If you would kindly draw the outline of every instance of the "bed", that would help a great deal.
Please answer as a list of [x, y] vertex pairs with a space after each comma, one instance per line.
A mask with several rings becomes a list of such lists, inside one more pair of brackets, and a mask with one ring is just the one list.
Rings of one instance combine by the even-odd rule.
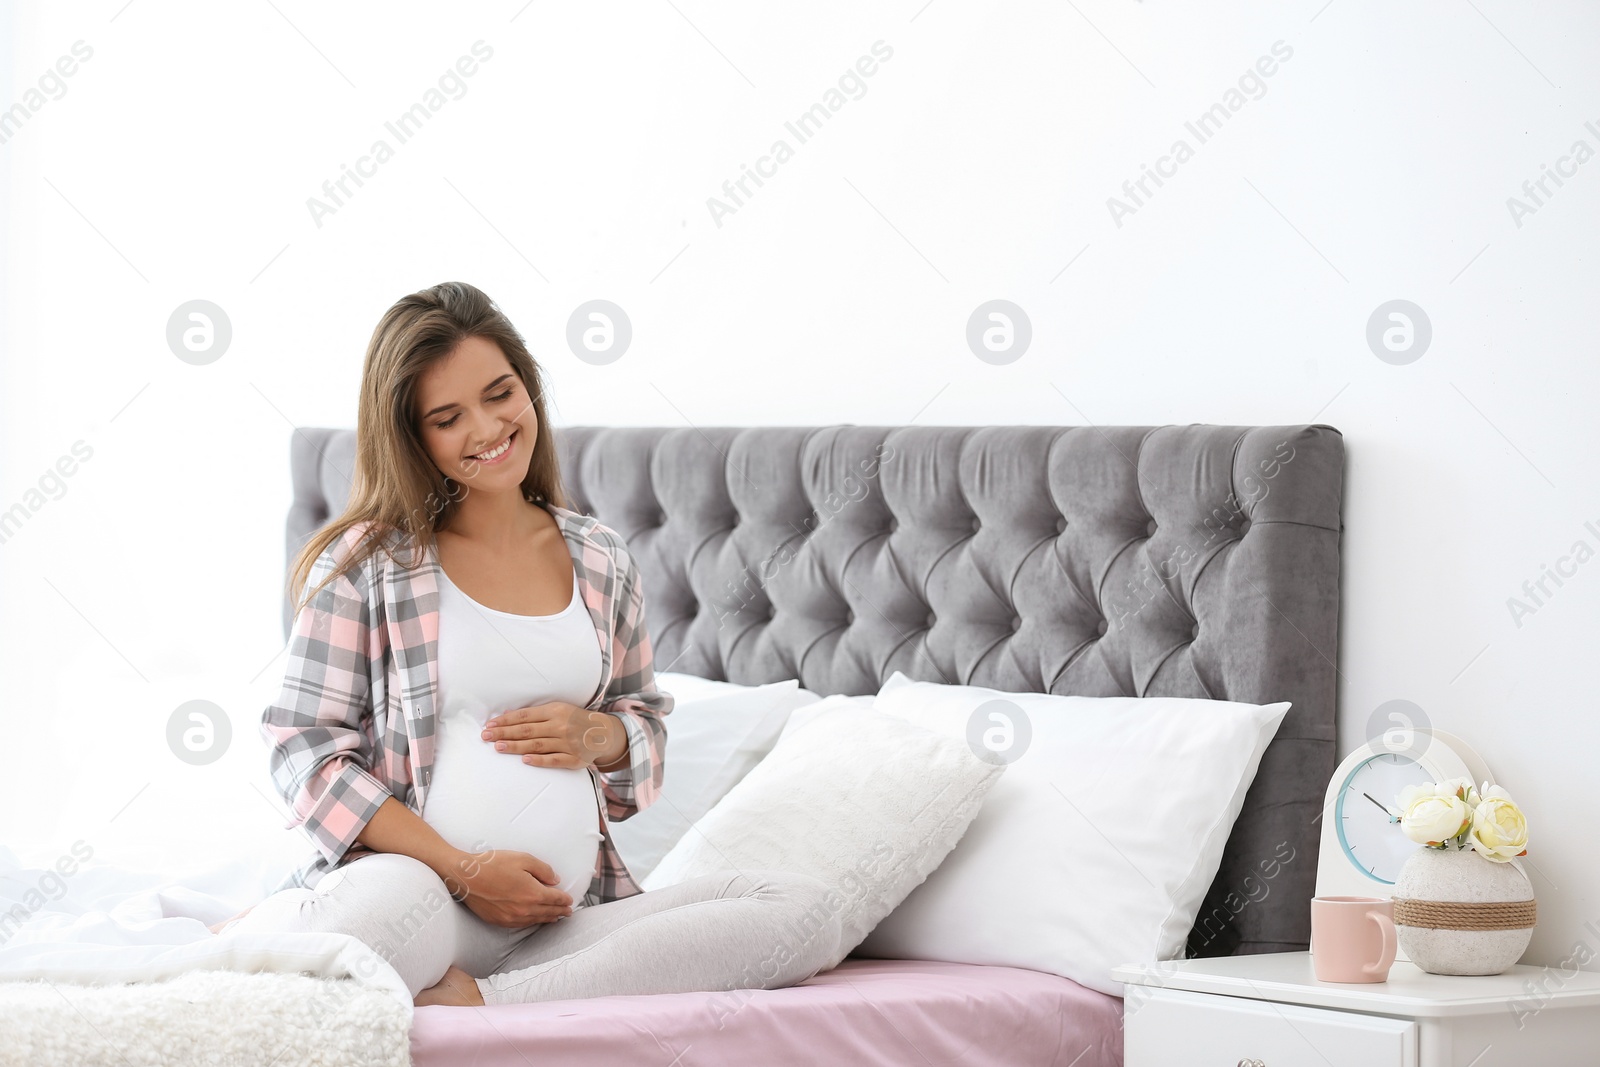
[[[657, 669], [752, 685], [792, 678], [818, 694], [872, 694], [894, 670], [920, 680], [980, 685], [1013, 692], [1293, 702], [1252, 783], [1188, 942], [1191, 956], [1306, 949], [1323, 791], [1334, 765], [1343, 442], [1331, 426], [833, 427], [561, 428], [555, 434], [570, 505], [619, 531], [641, 565]], [[732, 1012], [725, 993], [675, 994], [480, 1008], [418, 1008], [411, 1033], [418, 1065], [631, 1062], [671, 1064], [804, 1063], [1121, 1064], [1121, 1000], [1052, 974], [1004, 966], [855, 958], [790, 989], [749, 991]], [[286, 530], [289, 555], [346, 503], [354, 460], [354, 431], [301, 427], [291, 439], [294, 495]], [[1259, 900], [1239, 894], [1254, 861], [1288, 844], [1298, 857]]]

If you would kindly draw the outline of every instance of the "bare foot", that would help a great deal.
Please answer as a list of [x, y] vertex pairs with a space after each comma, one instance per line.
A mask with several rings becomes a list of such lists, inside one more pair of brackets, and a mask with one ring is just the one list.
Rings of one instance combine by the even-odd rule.
[[415, 1006], [438, 1005], [463, 1006], [480, 1006], [485, 1003], [473, 977], [458, 967], [450, 966], [439, 983], [420, 992], [414, 999]]

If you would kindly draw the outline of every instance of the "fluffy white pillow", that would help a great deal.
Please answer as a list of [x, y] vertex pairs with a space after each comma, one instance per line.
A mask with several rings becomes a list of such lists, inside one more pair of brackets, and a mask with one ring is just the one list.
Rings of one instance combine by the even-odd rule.
[[1018, 966], [1059, 974], [1092, 989], [1121, 996], [1123, 986], [1109, 977], [1116, 965], [1179, 958], [1263, 752], [1290, 706], [1175, 698], [1092, 698], [1004, 692], [986, 688], [913, 682], [897, 671], [877, 694], [876, 709], [968, 742], [977, 752], [1004, 749], [1009, 771], [991, 792], [967, 835], [941, 866], [865, 939], [856, 955]]
[[836, 954], [822, 969], [831, 969], [935, 868], [956, 844], [1006, 767], [977, 758], [966, 744], [861, 705], [858, 698], [832, 696], [815, 705], [820, 712], [790, 734], [681, 839], [642, 884], [646, 891], [721, 870], [774, 869], [812, 874], [834, 888], [827, 904], [840, 918], [844, 934]]
[[667, 740], [662, 792], [653, 804], [624, 821], [609, 823], [610, 833], [629, 870], [637, 880], [647, 875], [682, 835], [770, 751], [793, 710], [821, 700], [821, 695], [800, 688], [794, 679], [751, 687], [686, 675], [662, 672], [655, 675], [656, 688], [674, 696], [674, 708], [666, 717]]

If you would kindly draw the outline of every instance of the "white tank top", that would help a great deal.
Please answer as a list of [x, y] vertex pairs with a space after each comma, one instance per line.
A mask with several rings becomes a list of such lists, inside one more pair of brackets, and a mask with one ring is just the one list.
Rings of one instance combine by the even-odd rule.
[[498, 611], [475, 602], [451, 582], [440, 567], [440, 614], [438, 644], [438, 716], [433, 770], [421, 817], [451, 845], [474, 853], [495, 848], [529, 853], [550, 865], [577, 908], [591, 883], [602, 838], [594, 784], [587, 768], [551, 768], [525, 764], [520, 755], [497, 751], [480, 733], [492, 714], [558, 700], [586, 706], [600, 682], [601, 656], [596, 631], [573, 576], [573, 597], [566, 608], [552, 615], [528, 616]]

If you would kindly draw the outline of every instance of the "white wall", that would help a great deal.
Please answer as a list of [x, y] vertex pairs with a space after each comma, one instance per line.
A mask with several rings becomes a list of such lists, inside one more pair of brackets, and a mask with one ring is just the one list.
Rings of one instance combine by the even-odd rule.
[[[1381, 702], [1404, 697], [1477, 745], [1530, 813], [1541, 919], [1530, 960], [1558, 963], [1600, 915], [1589, 787], [1600, 733], [1592, 695], [1600, 562], [1588, 562], [1519, 626], [1506, 602], [1597, 525], [1594, 304], [1600, 161], [1586, 164], [1519, 226], [1506, 201], [1581, 140], [1600, 149], [1600, 10], [1584, 4], [1310, 2], [1200, 5], [1152, 2], [795, 4], [778, 13], [734, 3], [384, 5], [351, 12], [293, 0], [243, 5], [108, 0], [10, 12], [8, 107], [80, 39], [94, 53], [0, 150], [6, 184], [1, 508], [17, 502], [80, 439], [93, 453], [0, 549], [8, 770], [0, 779], [5, 842], [50, 859], [81, 837], [107, 858], [202, 862], [229, 839], [302, 853], [277, 827], [254, 723], [275, 678], [290, 425], [352, 425], [361, 351], [378, 316], [395, 297], [444, 279], [469, 279], [503, 303], [547, 369], [560, 422], [626, 424], [1333, 423], [1349, 448], [1340, 722], [1348, 752]], [[409, 143], [318, 227], [305, 204], [480, 39], [494, 53]], [[720, 227], [705, 202], [741, 171], [881, 39], [894, 55]], [[1115, 224], [1106, 201], [1151, 164], [1280, 40], [1293, 54], [1139, 211]], [[564, 347], [566, 316], [595, 296], [620, 303], [636, 328], [632, 350], [611, 366], [585, 365]], [[163, 727], [178, 703], [200, 697], [225, 708], [236, 738], [218, 764], [189, 768], [168, 752]], [[997, 296], [1027, 309], [1035, 340], [1021, 360], [992, 367], [965, 347], [968, 314]], [[167, 316], [196, 297], [220, 304], [234, 327], [231, 348], [209, 366], [180, 363], [164, 342]], [[1396, 297], [1421, 304], [1435, 327], [1431, 348], [1408, 366], [1379, 361], [1363, 336], [1372, 310]]]

